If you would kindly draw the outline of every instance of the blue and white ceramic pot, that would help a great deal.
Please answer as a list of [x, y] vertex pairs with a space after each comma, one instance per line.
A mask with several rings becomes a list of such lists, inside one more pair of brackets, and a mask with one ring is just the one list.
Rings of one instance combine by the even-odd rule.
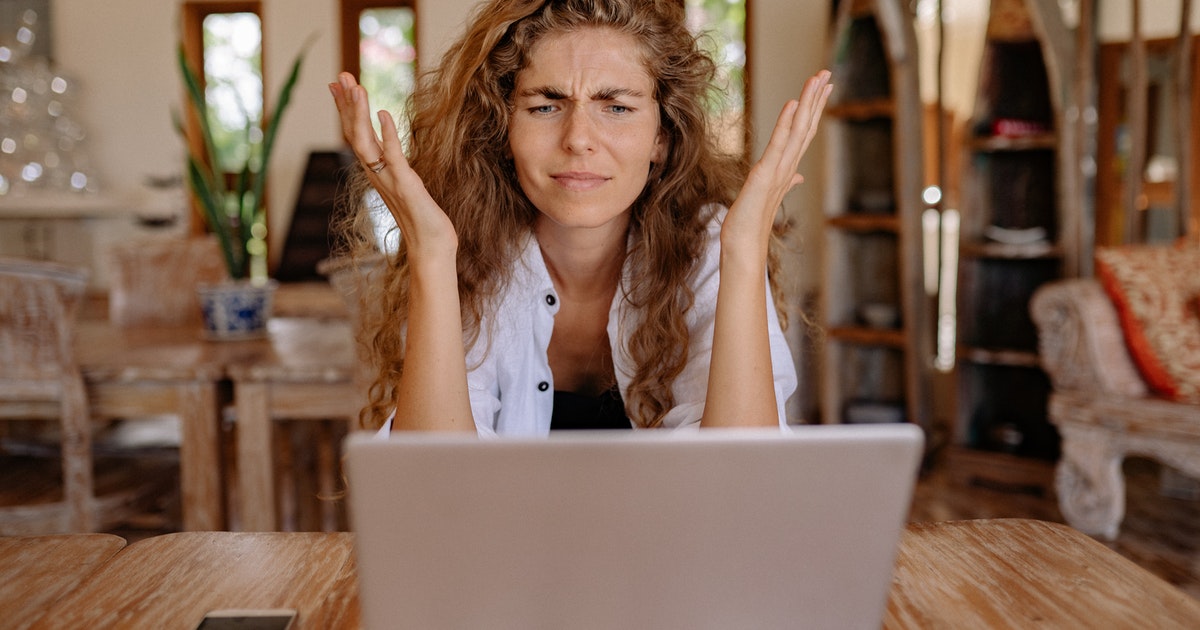
[[199, 284], [197, 290], [203, 317], [205, 337], [214, 340], [237, 340], [264, 337], [267, 331], [267, 325], [272, 313], [273, 297], [278, 284], [275, 280], [258, 281], [248, 280], [233, 280], [215, 284]]

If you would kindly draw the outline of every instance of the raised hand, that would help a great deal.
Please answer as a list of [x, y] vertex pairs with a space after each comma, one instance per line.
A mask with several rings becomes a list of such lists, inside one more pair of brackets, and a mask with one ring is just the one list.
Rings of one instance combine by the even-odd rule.
[[395, 386], [396, 412], [392, 430], [474, 430], [467, 388], [465, 360], [456, 272], [457, 237], [448, 217], [429, 194], [422, 181], [405, 159], [394, 122], [389, 114], [380, 111], [381, 138], [376, 135], [370, 123], [370, 112], [366, 90], [347, 73], [343, 73], [329, 86], [340, 116], [344, 136], [363, 165], [371, 182], [388, 207], [400, 228], [406, 248], [408, 265], [408, 290], [404, 367]]
[[378, 112], [381, 134], [377, 136], [370, 122], [371, 115], [367, 91], [348, 73], [342, 72], [338, 77], [338, 82], [328, 84], [340, 117], [343, 135], [368, 174], [369, 179], [389, 209], [399, 226], [411, 260], [415, 263], [429, 255], [438, 256], [453, 255], [457, 246], [457, 239], [452, 225], [445, 213], [432, 198], [418, 175], [407, 163], [393, 118], [385, 111]]
[[784, 106], [761, 158], [751, 169], [742, 190], [731, 207], [722, 229], [723, 251], [730, 246], [756, 254], [750, 258], [757, 260], [760, 253], [764, 261], [774, 218], [786, 194], [805, 179], [797, 171], [800, 161], [816, 133], [821, 115], [832, 87], [830, 83], [831, 74], [823, 69], [806, 81], [799, 99], [790, 101]]
[[771, 426], [779, 422], [773, 379], [773, 371], [768, 324], [768, 296], [765, 276], [771, 228], [784, 195], [804, 179], [797, 171], [799, 163], [816, 132], [819, 120], [830, 91], [830, 72], [822, 71], [806, 82], [799, 99], [788, 102], [781, 113], [761, 159], [752, 167], [744, 185], [728, 212], [721, 229], [720, 279], [714, 318], [713, 339], [706, 404], [701, 426]]

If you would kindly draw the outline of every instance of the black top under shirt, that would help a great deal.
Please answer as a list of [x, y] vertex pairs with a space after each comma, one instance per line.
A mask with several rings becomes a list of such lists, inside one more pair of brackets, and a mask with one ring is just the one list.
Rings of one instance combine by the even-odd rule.
[[551, 430], [632, 429], [631, 422], [626, 414], [619, 387], [615, 386], [597, 396], [591, 396], [555, 390], [551, 424]]

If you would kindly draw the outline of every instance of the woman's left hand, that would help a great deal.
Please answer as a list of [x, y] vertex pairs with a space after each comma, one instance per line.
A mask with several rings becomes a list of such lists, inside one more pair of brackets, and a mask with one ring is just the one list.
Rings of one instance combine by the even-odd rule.
[[805, 179], [797, 172], [800, 161], [816, 133], [819, 121], [832, 87], [830, 83], [831, 72], [822, 70], [806, 81], [799, 99], [789, 101], [783, 108], [762, 156], [751, 169], [744, 185], [730, 209], [723, 225], [721, 239], [723, 253], [729, 253], [730, 247], [750, 255], [743, 260], [761, 260], [765, 263], [768, 244], [775, 216], [786, 194]]
[[778, 208], [787, 192], [804, 179], [797, 171], [799, 163], [816, 132], [819, 120], [830, 91], [830, 72], [821, 71], [806, 82], [800, 98], [785, 105], [761, 159], [753, 166], [742, 189], [727, 213], [721, 229], [720, 279], [714, 317], [712, 349], [706, 402], [700, 426], [769, 426], [780, 422], [776, 398], [768, 324], [768, 296], [765, 276], [771, 231]]

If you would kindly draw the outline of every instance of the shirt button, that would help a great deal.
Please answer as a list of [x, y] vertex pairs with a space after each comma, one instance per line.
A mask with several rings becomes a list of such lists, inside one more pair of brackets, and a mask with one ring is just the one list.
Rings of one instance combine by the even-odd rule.
[[552, 294], [546, 294], [545, 300], [548, 305], [553, 306], [556, 304], [556, 297]]
[[541, 381], [537, 386], [538, 390], [544, 392], [548, 390], [549, 388], [549, 383], [545, 381]]

